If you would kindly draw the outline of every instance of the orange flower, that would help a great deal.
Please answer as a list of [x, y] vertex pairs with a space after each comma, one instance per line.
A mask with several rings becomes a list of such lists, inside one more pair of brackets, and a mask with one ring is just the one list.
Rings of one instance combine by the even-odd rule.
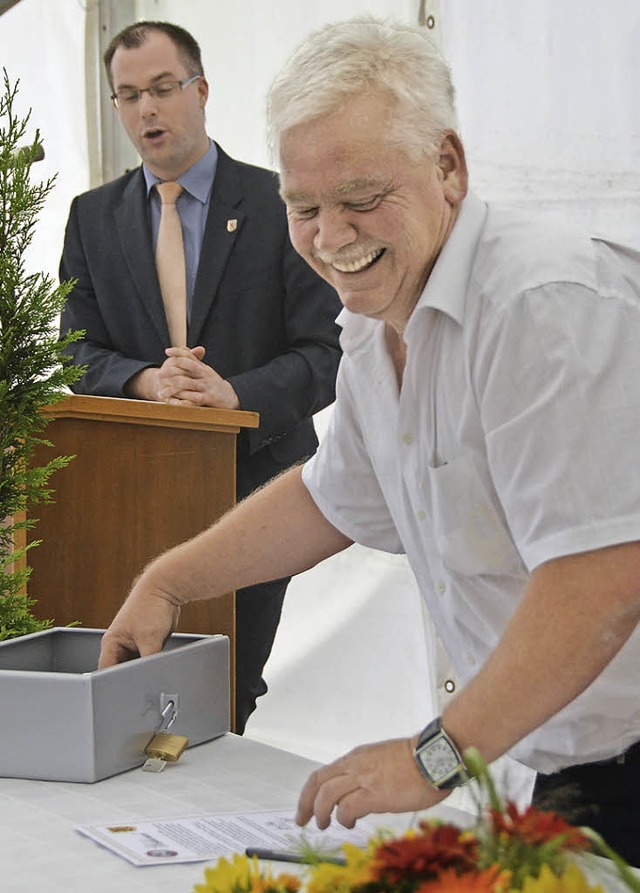
[[472, 870], [476, 865], [477, 847], [476, 839], [452, 825], [441, 825], [421, 822], [419, 834], [412, 834], [380, 844], [374, 851], [371, 868], [372, 878], [376, 881], [393, 884], [410, 879], [417, 880], [430, 880], [438, 877], [443, 869], [452, 868], [459, 872]]
[[282, 872], [274, 878], [268, 878], [265, 888], [265, 893], [270, 893], [275, 890], [275, 893], [297, 893], [301, 886], [301, 880], [298, 876]]
[[552, 812], [543, 812], [530, 805], [522, 811], [511, 801], [507, 803], [505, 813], [490, 809], [490, 816], [496, 833], [503, 833], [511, 837], [517, 837], [527, 844], [533, 846], [538, 846], [556, 839], [561, 835], [565, 836], [561, 849], [584, 850], [590, 848], [590, 842], [581, 830], [567, 823], [563, 818]]
[[500, 871], [497, 866], [493, 866], [483, 871], [478, 871], [459, 874], [453, 869], [447, 869], [438, 876], [436, 880], [421, 883], [416, 889], [414, 893], [499, 893], [508, 889], [509, 873]]

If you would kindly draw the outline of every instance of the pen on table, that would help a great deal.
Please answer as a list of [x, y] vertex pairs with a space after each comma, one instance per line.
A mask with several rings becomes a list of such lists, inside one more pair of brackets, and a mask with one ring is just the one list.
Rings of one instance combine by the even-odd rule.
[[281, 851], [255, 847], [248, 847], [245, 851], [246, 856], [251, 857], [255, 856], [260, 860], [287, 862], [291, 863], [306, 864], [312, 862], [321, 862], [339, 865], [346, 865], [346, 860], [343, 856], [337, 855], [318, 855], [312, 859], [300, 853], [296, 853], [289, 851]]

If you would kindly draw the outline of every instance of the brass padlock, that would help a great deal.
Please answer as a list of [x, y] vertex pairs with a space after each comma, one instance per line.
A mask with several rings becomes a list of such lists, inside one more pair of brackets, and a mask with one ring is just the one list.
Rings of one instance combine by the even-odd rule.
[[154, 736], [145, 749], [145, 753], [150, 757], [168, 762], [174, 762], [178, 760], [188, 745], [189, 741], [188, 737], [162, 732], [158, 732]]

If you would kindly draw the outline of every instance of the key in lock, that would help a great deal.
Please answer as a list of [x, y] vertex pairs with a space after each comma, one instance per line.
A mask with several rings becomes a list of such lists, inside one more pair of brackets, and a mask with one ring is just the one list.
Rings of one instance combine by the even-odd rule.
[[189, 741], [187, 737], [169, 733], [169, 730], [177, 718], [177, 697], [168, 701], [166, 705], [161, 711], [160, 721], [151, 739], [145, 748], [145, 752], [149, 758], [143, 766], [143, 770], [159, 772], [163, 770], [167, 762], [176, 762], [180, 757], [188, 745]]

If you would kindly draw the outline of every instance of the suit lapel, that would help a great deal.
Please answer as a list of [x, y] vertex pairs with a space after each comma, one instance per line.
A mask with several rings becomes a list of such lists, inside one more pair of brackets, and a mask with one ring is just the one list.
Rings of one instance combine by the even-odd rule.
[[169, 344], [169, 336], [165, 313], [158, 281], [153, 253], [147, 207], [146, 185], [141, 167], [130, 180], [124, 190], [122, 201], [115, 211], [116, 227], [122, 250], [139, 297], [141, 302], [145, 307], [163, 344]]
[[188, 341], [189, 345], [197, 345], [204, 324], [214, 302], [225, 269], [246, 215], [240, 208], [243, 198], [242, 190], [235, 163], [218, 145], [218, 154], [217, 165], [194, 290]]

